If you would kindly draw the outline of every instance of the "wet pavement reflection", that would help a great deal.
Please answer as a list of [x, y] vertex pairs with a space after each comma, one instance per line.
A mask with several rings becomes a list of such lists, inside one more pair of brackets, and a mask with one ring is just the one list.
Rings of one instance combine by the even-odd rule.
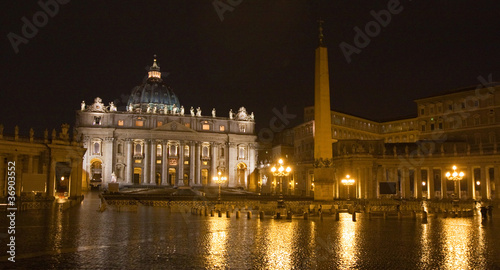
[[[138, 207], [137, 211], [121, 212], [109, 210], [100, 213], [98, 192], [87, 193], [83, 205], [64, 211], [37, 211], [18, 213], [16, 221], [16, 263], [7, 262], [7, 256], [0, 256], [0, 268], [5, 269], [204, 269], [500, 269], [500, 213], [495, 213], [493, 218], [482, 224], [479, 216], [463, 218], [429, 218], [429, 223], [423, 224], [419, 219], [375, 218], [370, 220], [360, 213], [357, 222], [353, 222], [349, 214], [342, 213], [338, 222], [333, 217], [304, 219], [300, 218], [275, 220], [268, 216], [262, 221], [254, 214], [253, 219], [230, 217], [208, 217], [186, 213], [172, 213], [166, 208]], [[0, 229], [2, 233], [7, 231], [6, 218], [3, 214], [0, 218]], [[5, 242], [3, 237], [1, 242], [5, 248]]]

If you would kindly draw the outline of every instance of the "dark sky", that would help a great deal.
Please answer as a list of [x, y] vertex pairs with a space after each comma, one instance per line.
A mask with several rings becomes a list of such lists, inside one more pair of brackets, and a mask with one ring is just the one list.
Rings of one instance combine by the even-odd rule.
[[219, 114], [225, 116], [230, 108], [235, 110], [242, 106], [255, 113], [259, 127], [266, 127], [273, 116], [273, 107], [282, 112], [284, 106], [297, 117], [288, 127], [301, 120], [304, 106], [313, 105], [314, 83], [314, 51], [318, 44], [317, 18], [323, 17], [325, 38], [329, 51], [332, 109], [375, 120], [397, 119], [415, 115], [417, 108], [412, 100], [458, 88], [478, 85], [478, 76], [488, 77], [489, 73], [496, 82], [500, 76], [500, 1], [445, 1], [401, 0], [398, 14], [392, 14], [390, 22], [371, 38], [369, 44], [347, 62], [339, 46], [343, 41], [354, 46], [355, 26], [365, 30], [365, 25], [374, 19], [370, 11], [387, 10], [389, 1], [293, 1], [221, 0], [215, 3], [226, 5], [233, 2], [234, 7], [219, 16], [212, 0], [180, 1], [91, 1], [73, 0], [58, 6], [58, 10], [44, 22], [41, 14], [37, 33], [20, 44], [16, 54], [8, 36], [10, 32], [22, 38], [23, 16], [30, 21], [43, 10], [37, 1], [4, 0], [0, 5], [1, 25], [0, 116], [6, 133], [13, 133], [13, 125], [20, 125], [21, 134], [27, 134], [30, 127], [51, 129], [65, 122], [73, 124], [75, 113], [83, 99], [89, 104], [99, 95], [106, 104], [114, 100], [122, 109], [133, 87], [140, 84], [146, 74], [145, 67], [152, 64], [153, 54], [157, 54], [162, 71], [169, 73], [167, 80], [185, 107], [200, 106], [207, 116], [213, 106]]

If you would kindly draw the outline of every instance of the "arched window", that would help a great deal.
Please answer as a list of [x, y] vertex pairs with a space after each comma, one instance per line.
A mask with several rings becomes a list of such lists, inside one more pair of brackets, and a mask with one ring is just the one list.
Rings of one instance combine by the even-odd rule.
[[135, 146], [134, 151], [135, 149], [135, 153], [133, 154], [137, 155], [141, 155], [142, 153], [142, 147], [140, 143], [137, 143]]
[[100, 142], [94, 142], [94, 143], [93, 147], [94, 145], [93, 151], [94, 155], [100, 155]]

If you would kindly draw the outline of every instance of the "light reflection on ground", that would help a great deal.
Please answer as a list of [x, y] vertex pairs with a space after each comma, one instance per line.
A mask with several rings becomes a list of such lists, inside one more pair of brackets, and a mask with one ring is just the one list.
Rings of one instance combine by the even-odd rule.
[[[326, 217], [321, 222], [316, 216], [306, 220], [298, 216], [292, 220], [273, 220], [268, 216], [263, 220], [259, 220], [256, 215], [250, 220], [243, 218], [209, 217], [179, 213], [171, 213], [165, 208], [140, 207], [134, 212], [97, 211], [99, 203], [97, 195], [90, 193], [81, 207], [61, 212], [54, 211], [50, 213], [30, 212], [20, 213], [16, 220], [16, 262], [13, 266], [4, 256], [0, 258], [0, 268], [10, 267], [23, 268], [82, 268], [113, 269], [136, 268], [177, 269], [500, 269], [500, 212], [496, 212], [494, 219], [482, 224], [480, 218], [429, 218], [428, 224], [422, 224], [420, 219], [375, 218], [371, 220], [359, 213], [357, 222], [353, 222], [349, 214], [342, 212], [340, 221], [335, 221], [334, 217]], [[0, 216], [0, 231], [6, 231], [5, 216]]]

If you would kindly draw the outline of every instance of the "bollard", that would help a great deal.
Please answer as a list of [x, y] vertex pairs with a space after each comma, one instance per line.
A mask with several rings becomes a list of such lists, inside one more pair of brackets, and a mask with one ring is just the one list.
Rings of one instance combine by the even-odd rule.
[[278, 211], [276, 214], [276, 219], [281, 219], [281, 213]]
[[307, 220], [308, 218], [308, 213], [306, 212], [304, 212], [303, 216], [304, 220]]
[[339, 212], [336, 212], [335, 216], [335, 220], [338, 221], [340, 220]]
[[260, 211], [259, 213], [259, 217], [261, 220], [264, 219], [264, 215], [265, 215], [263, 211]]
[[402, 215], [401, 211], [398, 211], [398, 220], [401, 220], [402, 219]]
[[252, 216], [252, 212], [248, 211], [250, 212], [247, 212], [247, 219], [251, 219]]
[[199, 215], [202, 216], [204, 211], [204, 208], [201, 208], [199, 212]]
[[415, 220], [416, 220], [416, 211], [412, 211], [412, 219]]
[[208, 209], [206, 206], [204, 210], [204, 215], [207, 216], [208, 216]]
[[492, 217], [493, 207], [492, 205], [491, 205], [487, 207], [488, 212], [488, 216], [491, 217]]
[[231, 213], [228, 209], [226, 212], [226, 217], [229, 218], [230, 218], [230, 213]]
[[220, 209], [218, 212], [218, 217], [222, 217], [222, 212]]
[[356, 211], [353, 211], [352, 216], [352, 221], [355, 222], [356, 222]]
[[213, 217], [214, 217], [214, 210], [211, 210], [210, 212], [210, 216]]
[[423, 211], [422, 216], [422, 223], [427, 223], [427, 212], [425, 211]]
[[319, 216], [321, 221], [323, 221], [323, 215], [321, 211], [319, 214]]
[[239, 209], [236, 213], [236, 218], [239, 219], [240, 217], [240, 213]]
[[448, 212], [445, 210], [443, 210], [443, 218], [447, 218], [448, 216]]
[[287, 214], [287, 220], [291, 220], [292, 219], [292, 215], [291, 211], [288, 211]]
[[488, 218], [488, 211], [486, 207], [481, 207], [480, 210], [482, 219], [485, 220]]

